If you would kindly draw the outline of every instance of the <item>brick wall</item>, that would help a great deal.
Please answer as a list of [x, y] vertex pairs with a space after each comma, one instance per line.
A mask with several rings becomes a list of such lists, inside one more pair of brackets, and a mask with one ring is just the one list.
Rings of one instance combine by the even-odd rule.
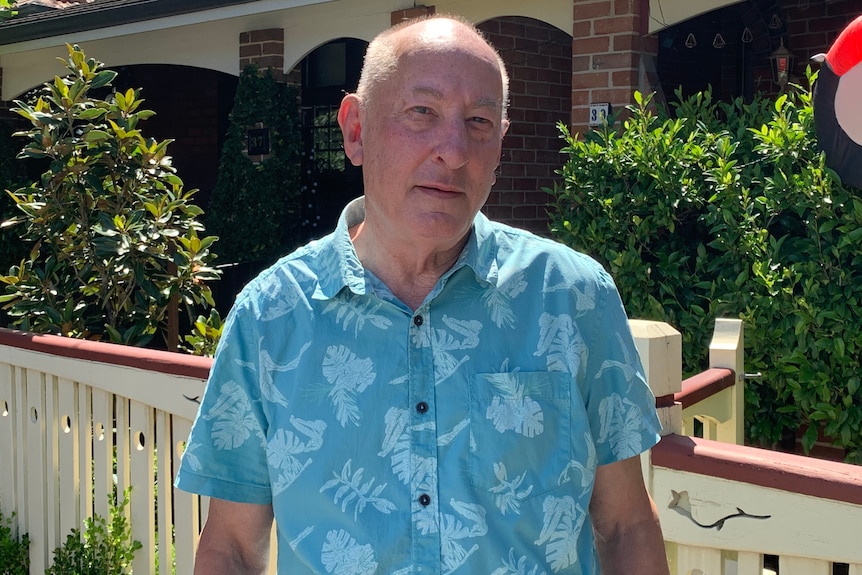
[[841, 0], [828, 3], [821, 1], [810, 0], [807, 6], [797, 0], [783, 0], [784, 10], [787, 17], [788, 47], [796, 57], [793, 78], [804, 85], [805, 71], [806, 66], [812, 64], [815, 70], [818, 64], [814, 64], [809, 59], [816, 54], [827, 52], [839, 34], [848, 24], [862, 13], [862, 0]]
[[559, 152], [563, 144], [556, 126], [557, 122], [569, 123], [571, 112], [571, 36], [548, 24], [524, 17], [505, 17], [489, 20], [479, 26], [503, 57], [510, 76], [510, 129], [503, 142], [502, 159], [497, 181], [483, 211], [493, 219], [542, 234], [548, 235], [547, 205], [549, 197], [541, 188], [552, 187], [556, 178], [555, 171], [562, 166], [563, 158]]
[[251, 64], [255, 64], [261, 69], [271, 68], [276, 78], [284, 75], [284, 31], [280, 28], [276, 29], [266, 29], [240, 33], [239, 41], [239, 60], [240, 70]]
[[648, 3], [639, 0], [574, 1], [572, 56], [572, 132], [583, 133], [589, 129], [589, 107], [591, 103], [609, 102], [615, 112], [624, 110], [625, 106], [632, 103], [632, 94], [640, 84], [641, 59], [645, 54], [652, 57], [656, 54], [658, 46], [656, 37], [642, 35], [648, 15]]

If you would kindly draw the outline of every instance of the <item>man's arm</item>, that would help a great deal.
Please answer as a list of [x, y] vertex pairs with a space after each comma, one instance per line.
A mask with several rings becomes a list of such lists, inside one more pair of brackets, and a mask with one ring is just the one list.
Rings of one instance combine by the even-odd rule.
[[627, 574], [662, 575], [668, 573], [668, 565], [656, 508], [643, 483], [640, 458], [636, 456], [625, 460], [597, 467], [595, 483], [590, 509], [599, 557], [603, 575]]
[[270, 536], [273, 515], [272, 506], [231, 502], [213, 498], [210, 502], [207, 520], [201, 535], [195, 561], [194, 575], [218, 575], [222, 574], [239, 575], [259, 575], [265, 573], [268, 565]]

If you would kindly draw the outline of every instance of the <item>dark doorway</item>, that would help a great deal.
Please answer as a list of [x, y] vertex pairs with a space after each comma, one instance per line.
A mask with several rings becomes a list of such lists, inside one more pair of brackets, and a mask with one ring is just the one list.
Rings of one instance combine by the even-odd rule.
[[333, 229], [344, 205], [363, 193], [361, 169], [352, 165], [344, 154], [342, 136], [337, 121], [337, 113], [343, 95], [356, 89], [367, 42], [360, 40], [343, 38], [328, 42], [311, 52], [300, 65], [302, 73], [301, 114], [303, 139], [302, 170], [303, 214], [302, 223], [303, 239], [308, 240], [324, 235]]

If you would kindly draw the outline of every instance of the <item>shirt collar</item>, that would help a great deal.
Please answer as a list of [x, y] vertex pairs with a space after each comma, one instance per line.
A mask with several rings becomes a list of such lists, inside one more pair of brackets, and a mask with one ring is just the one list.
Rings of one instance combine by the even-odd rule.
[[[365, 217], [364, 196], [350, 201], [341, 213], [335, 230], [325, 241], [329, 242], [333, 252], [333, 258], [322, 257], [319, 262], [317, 275], [318, 285], [313, 297], [317, 299], [332, 299], [340, 291], [346, 287], [356, 294], [361, 295], [368, 293], [370, 289], [367, 283], [366, 273], [356, 253], [353, 243], [350, 238], [350, 228], [362, 222]], [[491, 221], [481, 211], [475, 217], [469, 238], [456, 263], [440, 279], [445, 280], [454, 273], [465, 266], [472, 269], [478, 281], [492, 285], [497, 285], [498, 271], [496, 256], [496, 243], [493, 238]], [[320, 255], [328, 246], [322, 246]]]
[[345, 287], [360, 295], [367, 293], [365, 271], [357, 255], [350, 237], [350, 228], [362, 222], [365, 217], [364, 197], [360, 197], [349, 202], [340, 215], [336, 228], [332, 234], [322, 240], [323, 244], [318, 252], [319, 257], [315, 263], [318, 285], [313, 295], [314, 299], [332, 299]]

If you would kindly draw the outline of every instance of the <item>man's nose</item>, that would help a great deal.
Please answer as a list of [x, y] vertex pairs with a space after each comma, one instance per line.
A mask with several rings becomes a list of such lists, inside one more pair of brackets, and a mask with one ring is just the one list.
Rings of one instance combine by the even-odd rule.
[[439, 140], [435, 151], [436, 157], [450, 169], [454, 170], [460, 168], [468, 162], [469, 158], [469, 139], [467, 122], [464, 120], [454, 120], [445, 123], [441, 128], [439, 135]]

